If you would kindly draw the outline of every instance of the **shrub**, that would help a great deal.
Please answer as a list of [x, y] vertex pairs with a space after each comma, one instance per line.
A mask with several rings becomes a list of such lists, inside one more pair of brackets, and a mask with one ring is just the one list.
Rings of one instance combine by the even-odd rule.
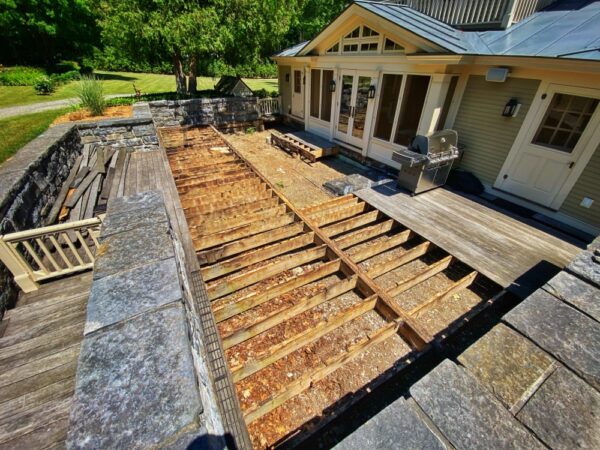
[[94, 116], [102, 115], [106, 107], [106, 101], [105, 101], [103, 89], [101, 81], [92, 75], [82, 75], [78, 84], [76, 91], [83, 107], [87, 108]]
[[262, 88], [263, 89], [253, 91], [254, 96], [255, 96], [262, 99], [265, 98], [269, 97], [269, 93], [266, 89]]
[[67, 83], [73, 81], [80, 79], [80, 75], [79, 71], [68, 71], [70, 72], [66, 72], [59, 74], [56, 73], [51, 75], [51, 79], [58, 85]]
[[41, 78], [35, 83], [34, 88], [38, 95], [50, 95], [56, 91], [56, 82], [51, 78], [46, 76]]
[[9, 86], [33, 86], [41, 79], [46, 76], [46, 72], [42, 69], [33, 67], [19, 66], [8, 68], [6, 68], [0, 72], [0, 85]]
[[275, 90], [274, 90], [270, 92], [270, 96], [271, 98], [275, 98], [279, 97], [279, 92]]
[[60, 61], [54, 65], [54, 72], [59, 74], [63, 74], [69, 72], [75, 72], [73, 71], [79, 72], [80, 68], [81, 68], [78, 62], [74, 61], [66, 61], [62, 60], [64, 61]]

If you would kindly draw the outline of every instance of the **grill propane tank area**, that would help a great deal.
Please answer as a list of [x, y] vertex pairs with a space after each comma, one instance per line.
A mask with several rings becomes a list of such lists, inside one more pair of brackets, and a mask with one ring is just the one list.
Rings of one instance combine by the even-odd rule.
[[421, 193], [445, 184], [454, 161], [459, 157], [457, 132], [453, 130], [443, 130], [427, 136], [417, 135], [413, 140], [408, 148], [396, 151], [392, 154], [392, 159], [402, 165], [398, 178], [398, 185], [414, 194]]

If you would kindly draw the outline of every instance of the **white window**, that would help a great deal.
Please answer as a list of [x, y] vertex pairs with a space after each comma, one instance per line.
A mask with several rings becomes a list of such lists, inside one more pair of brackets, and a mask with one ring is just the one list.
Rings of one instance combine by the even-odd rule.
[[384, 50], [383, 48], [384, 53], [401, 53], [405, 51], [404, 47], [392, 40], [388, 38], [385, 38], [384, 45]]
[[372, 29], [366, 26], [360, 26], [344, 36], [342, 43], [342, 51], [345, 53], [355, 53], [359, 52], [364, 53], [375, 53], [378, 51], [379, 43], [379, 33]]

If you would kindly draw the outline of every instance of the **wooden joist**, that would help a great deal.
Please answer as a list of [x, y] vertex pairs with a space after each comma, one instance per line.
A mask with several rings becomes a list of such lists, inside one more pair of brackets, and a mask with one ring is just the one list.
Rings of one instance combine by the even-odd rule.
[[368, 209], [368, 205], [362, 201], [361, 203], [345, 205], [339, 208], [328, 210], [311, 215], [311, 219], [315, 224], [315, 225], [320, 227], [343, 220], [364, 212]]
[[340, 270], [341, 260], [333, 260], [322, 264], [317, 268], [303, 272], [302, 274], [282, 283], [280, 283], [265, 290], [254, 292], [238, 300], [234, 303], [220, 306], [215, 306], [214, 311], [216, 321], [220, 322], [236, 315], [242, 313], [260, 305], [274, 298], [287, 293], [297, 288], [316, 281], [333, 274]]
[[409, 230], [405, 230], [395, 235], [391, 236], [386, 239], [372, 245], [368, 245], [356, 251], [349, 251], [348, 253], [354, 262], [358, 263], [399, 246], [407, 242], [411, 237], [413, 233]]
[[372, 278], [376, 278], [416, 259], [424, 255], [429, 249], [431, 244], [428, 240], [412, 248], [404, 253], [399, 257], [390, 259], [390, 260], [383, 262], [371, 268], [367, 272], [368, 276]]
[[347, 194], [347, 195], [336, 197], [330, 200], [322, 202], [318, 204], [310, 206], [300, 209], [303, 214], [310, 215], [314, 213], [323, 211], [330, 208], [337, 207], [342, 204], [347, 203], [355, 203], [359, 200], [352, 194]]
[[379, 214], [379, 210], [374, 210], [345, 220], [335, 224], [324, 227], [322, 230], [327, 236], [332, 237], [353, 230], [357, 228], [377, 221]]
[[272, 218], [286, 214], [286, 207], [283, 203], [269, 208], [247, 214], [240, 215], [235, 217], [224, 217], [190, 226], [190, 231], [193, 233], [198, 233], [202, 235], [206, 235], [234, 228], [265, 219]]
[[223, 338], [223, 345], [225, 350], [230, 348], [262, 333], [329, 300], [333, 299], [353, 289], [356, 285], [357, 278], [354, 276], [350, 278], [339, 282], [327, 288], [323, 287], [318, 294], [304, 297], [294, 305], [277, 312], [265, 318], [259, 322], [238, 330], [230, 335]]
[[410, 289], [420, 283], [428, 279], [445, 270], [449, 266], [452, 261], [452, 256], [447, 256], [439, 261], [424, 268], [423, 270], [419, 271], [408, 278], [398, 283], [395, 287], [388, 290], [388, 294], [394, 297]]
[[419, 313], [435, 304], [443, 301], [451, 297], [464, 289], [469, 287], [475, 279], [478, 274], [476, 271], [473, 271], [450, 286], [446, 289], [436, 294], [418, 306], [409, 311], [409, 315], [414, 316], [419, 314]]
[[364, 228], [337, 238], [335, 240], [336, 244], [343, 250], [381, 235], [388, 232], [394, 228], [395, 224], [393, 220], [390, 219], [383, 222], [370, 226]]

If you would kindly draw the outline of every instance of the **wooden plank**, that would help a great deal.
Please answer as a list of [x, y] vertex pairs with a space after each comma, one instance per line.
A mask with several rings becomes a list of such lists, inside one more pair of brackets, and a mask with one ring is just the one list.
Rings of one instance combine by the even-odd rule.
[[341, 249], [345, 249], [381, 235], [388, 232], [393, 229], [396, 224], [397, 223], [390, 219], [375, 225], [369, 226], [362, 229], [334, 239], [336, 243]]
[[205, 236], [199, 241], [195, 241], [195, 250], [198, 251], [207, 249], [214, 246], [221, 245], [256, 234], [291, 224], [295, 219], [293, 212], [270, 220], [263, 220], [241, 226], [236, 229], [213, 234]]
[[310, 215], [317, 212], [323, 211], [330, 208], [338, 206], [345, 203], [356, 203], [357, 199], [353, 194], [348, 194], [343, 196], [333, 198], [333, 199], [322, 202], [318, 204], [302, 208], [300, 210], [303, 214]]
[[332, 237], [336, 236], [336, 235], [350, 231], [373, 222], [377, 221], [379, 214], [379, 210], [374, 210], [369, 212], [368, 212], [343, 221], [336, 224], [325, 227], [322, 230], [327, 236]]
[[320, 321], [319, 323], [303, 332], [295, 335], [283, 341], [273, 345], [255, 359], [246, 362], [242, 365], [231, 367], [233, 380], [236, 383], [272, 364], [295, 351], [314, 342], [328, 333], [359, 317], [365, 313], [373, 309], [376, 303], [376, 298], [367, 299], [348, 308], [333, 316]]
[[426, 308], [430, 307], [436, 303], [443, 301], [449, 298], [456, 293], [460, 291], [469, 287], [475, 279], [478, 274], [476, 271], [473, 271], [458, 281], [454, 283], [446, 289], [436, 294], [430, 298], [420, 305], [410, 310], [409, 314], [412, 316], [416, 316]]
[[94, 217], [94, 211], [97, 201], [102, 180], [102, 178], [99, 174], [90, 186], [89, 190], [89, 196], [85, 210], [82, 219], [85, 219]]
[[354, 252], [350, 251], [348, 253], [351, 259], [357, 263], [358, 263], [372, 257], [403, 244], [407, 242], [413, 235], [412, 231], [408, 230], [405, 230], [382, 241], [365, 247], [355, 251]]
[[320, 227], [342, 220], [349, 218], [357, 214], [363, 213], [368, 208], [368, 204], [362, 202], [357, 204], [345, 206], [335, 209], [325, 211], [311, 216], [311, 220], [318, 226]]
[[60, 211], [66, 198], [72, 183], [77, 175], [83, 156], [79, 155], [76, 159], [73, 165], [69, 174], [63, 183], [60, 191], [47, 217], [45, 224], [47, 225], [54, 224], [58, 217]]
[[202, 222], [196, 225], [192, 223], [190, 225], [190, 231], [194, 234], [203, 235], [207, 235], [235, 228], [251, 223], [266, 219], [273, 218], [284, 215], [286, 212], [286, 204], [280, 204], [273, 207], [250, 214], [241, 215], [234, 217], [226, 217], [220, 218], [206, 222]]
[[450, 255], [437, 262], [426, 267], [420, 271], [414, 274], [410, 277], [398, 283], [395, 287], [388, 290], [388, 294], [394, 297], [410, 289], [420, 283], [432, 277], [446, 269], [450, 264], [453, 258]]
[[207, 213], [201, 212], [196, 212], [194, 208], [186, 209], [186, 216], [188, 219], [193, 218], [200, 224], [213, 222], [227, 218], [231, 218], [270, 209], [279, 204], [279, 197], [270, 197], [268, 198], [259, 200], [254, 202], [250, 202], [245, 204]]
[[228, 279], [212, 284], [207, 287], [208, 296], [211, 301], [271, 277], [279, 273], [321, 258], [325, 257], [326, 253], [326, 246], [322, 245], [317, 247], [290, 255], [286, 255], [278, 261], [269, 264], [240, 274]]
[[246, 253], [205, 268], [201, 269], [202, 276], [205, 282], [236, 271], [251, 265], [273, 258], [314, 243], [315, 236], [313, 232], [309, 232], [293, 238]]
[[236, 331], [230, 335], [223, 337], [223, 343], [224, 351], [260, 334], [286, 321], [311, 309], [319, 305], [335, 298], [353, 289], [356, 285], [357, 277], [354, 276], [326, 288], [322, 287], [319, 293], [310, 297], [306, 296], [299, 300], [296, 304], [275, 313], [260, 321], [242, 329]]
[[340, 259], [324, 263], [315, 269], [309, 270], [287, 281], [271, 287], [263, 291], [254, 292], [236, 301], [235, 303], [219, 305], [217, 301], [213, 310], [217, 323], [222, 321], [251, 309], [279, 296], [290, 292], [295, 289], [328, 276], [340, 270]]
[[313, 370], [287, 385], [280, 392], [275, 393], [266, 401], [244, 411], [244, 418], [247, 424], [251, 423], [278, 407], [288, 400], [308, 389], [315, 383], [323, 379], [333, 372], [359, 355], [394, 335], [398, 325], [394, 323], [389, 323], [380, 329], [363, 342], [348, 347], [346, 352], [333, 358], [319, 367]]
[[258, 190], [255, 192], [250, 192], [245, 195], [240, 194], [212, 201], [204, 201], [200, 198], [182, 198], [181, 200], [182, 208], [186, 211], [193, 207], [194, 212], [202, 212], [207, 213], [216, 212], [225, 209], [238, 206], [257, 201], [267, 199], [273, 196], [273, 191], [269, 190]]
[[403, 254], [399, 257], [381, 263], [371, 268], [367, 272], [368, 276], [372, 278], [376, 278], [416, 259], [425, 254], [429, 249], [431, 245], [429, 240], [414, 247]]
[[197, 253], [198, 262], [202, 265], [215, 263], [221, 259], [258, 247], [269, 244], [276, 241], [290, 237], [300, 233], [304, 230], [304, 223], [297, 222], [290, 225], [267, 231], [236, 242], [230, 243], [214, 249], [202, 251]]

